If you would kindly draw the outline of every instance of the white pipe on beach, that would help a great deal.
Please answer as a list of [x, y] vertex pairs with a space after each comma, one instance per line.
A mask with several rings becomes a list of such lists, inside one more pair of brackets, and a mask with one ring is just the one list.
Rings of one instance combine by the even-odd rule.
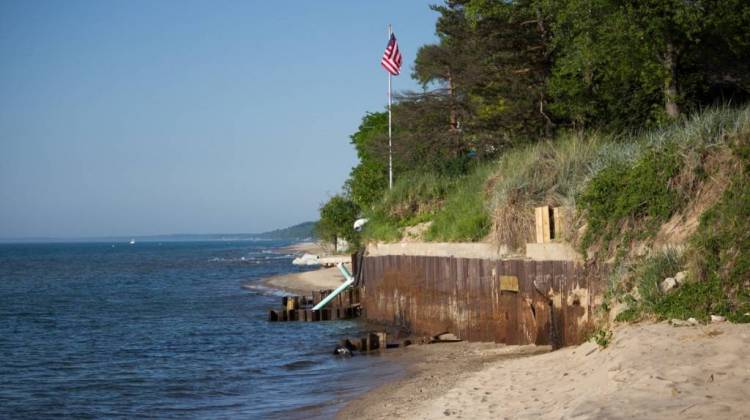
[[355, 278], [351, 275], [343, 264], [344, 263], [340, 263], [336, 265], [347, 280], [331, 293], [328, 295], [316, 305], [311, 309], [314, 311], [321, 309], [339, 294], [355, 282]]

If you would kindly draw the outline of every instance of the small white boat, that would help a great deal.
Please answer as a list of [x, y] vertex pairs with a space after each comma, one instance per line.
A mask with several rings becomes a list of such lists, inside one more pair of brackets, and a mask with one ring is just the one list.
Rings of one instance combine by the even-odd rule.
[[133, 239], [132, 238], [129, 242], [130, 245], [134, 245], [135, 244], [135, 240]]

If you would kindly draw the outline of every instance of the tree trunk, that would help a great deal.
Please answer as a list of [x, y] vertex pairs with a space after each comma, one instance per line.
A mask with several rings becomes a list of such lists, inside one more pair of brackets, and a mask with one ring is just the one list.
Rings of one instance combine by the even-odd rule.
[[679, 118], [680, 110], [678, 105], [676, 102], [679, 92], [678, 92], [676, 72], [677, 61], [675, 48], [671, 42], [668, 42], [666, 52], [664, 58], [664, 66], [669, 76], [664, 85], [665, 107], [666, 114], [673, 119]]
[[458, 122], [457, 115], [454, 104], [454, 90], [451, 72], [449, 68], [448, 75], [447, 79], [450, 99], [451, 103], [450, 108], [450, 126], [452, 131], [457, 130], [458, 126]]

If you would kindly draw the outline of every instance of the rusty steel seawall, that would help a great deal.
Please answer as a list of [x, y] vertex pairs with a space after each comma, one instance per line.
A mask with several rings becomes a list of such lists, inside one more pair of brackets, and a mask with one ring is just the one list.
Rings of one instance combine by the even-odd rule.
[[555, 347], [581, 343], [593, 328], [593, 314], [596, 307], [601, 304], [604, 277], [577, 263], [566, 261], [494, 260], [463, 258], [397, 255], [364, 257], [362, 264], [363, 305], [367, 319], [404, 327], [416, 334], [431, 335], [449, 331], [468, 341], [490, 341], [509, 344], [550, 344]]

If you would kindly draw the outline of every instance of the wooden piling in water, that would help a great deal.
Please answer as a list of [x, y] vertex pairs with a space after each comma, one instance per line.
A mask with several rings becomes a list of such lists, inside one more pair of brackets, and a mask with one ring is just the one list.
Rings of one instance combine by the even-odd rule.
[[360, 307], [359, 296], [360, 296], [358, 288], [354, 287], [346, 290], [340, 294], [321, 310], [315, 311], [311, 309], [332, 292], [332, 290], [325, 290], [313, 291], [310, 296], [285, 296], [281, 298], [282, 308], [279, 310], [270, 309], [268, 313], [268, 321], [274, 322], [285, 321], [293, 321], [310, 322], [327, 321], [349, 319], [360, 316], [362, 312]]

